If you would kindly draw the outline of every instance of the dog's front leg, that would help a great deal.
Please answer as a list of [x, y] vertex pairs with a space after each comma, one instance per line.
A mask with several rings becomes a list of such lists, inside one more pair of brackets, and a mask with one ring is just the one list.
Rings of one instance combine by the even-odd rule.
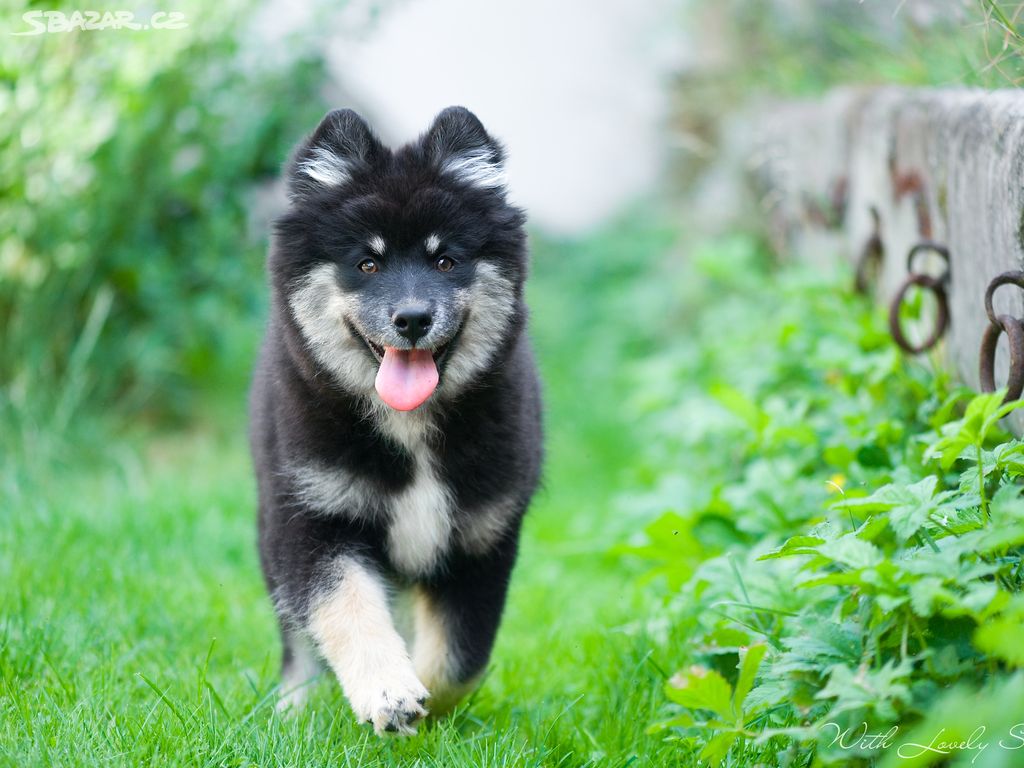
[[337, 676], [358, 719], [372, 723], [377, 733], [388, 732], [414, 733], [418, 720], [427, 715], [423, 705], [429, 693], [418, 678], [403, 640], [395, 629], [387, 589], [383, 579], [370, 565], [352, 556], [342, 555], [333, 562], [328, 582], [313, 602], [310, 613], [309, 632], [323, 656]]

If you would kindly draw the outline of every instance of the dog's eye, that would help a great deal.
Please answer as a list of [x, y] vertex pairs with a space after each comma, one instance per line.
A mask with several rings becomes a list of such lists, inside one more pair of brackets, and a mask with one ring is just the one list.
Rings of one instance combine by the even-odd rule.
[[455, 267], [455, 262], [451, 258], [445, 257], [440, 257], [435, 261], [435, 266], [438, 271], [445, 272], [451, 271]]
[[365, 259], [358, 265], [359, 269], [365, 273], [370, 274], [378, 272], [379, 268], [376, 262], [372, 259]]

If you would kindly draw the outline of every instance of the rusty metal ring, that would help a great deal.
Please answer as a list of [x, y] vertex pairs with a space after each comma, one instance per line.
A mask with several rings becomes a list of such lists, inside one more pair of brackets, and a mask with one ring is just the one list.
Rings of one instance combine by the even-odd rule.
[[984, 302], [986, 312], [990, 321], [993, 325], [997, 325], [998, 321], [993, 308], [993, 295], [997, 288], [1003, 285], [1012, 284], [1024, 289], [1024, 271], [1009, 271], [996, 276], [990, 283], [985, 293]]
[[[949, 324], [949, 307], [944, 285], [941, 279], [922, 274], [909, 274], [901, 285], [891, 301], [889, 316], [889, 324], [891, 335], [899, 347], [909, 354], [918, 354], [932, 348], [944, 334]], [[917, 345], [912, 344], [905, 336], [900, 321], [900, 309], [907, 293], [913, 285], [931, 291], [936, 298], [937, 306], [937, 314], [932, 332], [929, 336]]]
[[994, 379], [995, 355], [999, 337], [1002, 332], [1006, 332], [1009, 344], [1010, 360], [1010, 370], [1007, 382], [1007, 393], [1003, 403], [1019, 399], [1024, 391], [1024, 325], [1018, 320], [1008, 315], [1001, 315], [985, 329], [982, 339], [979, 357], [979, 378], [983, 392], [994, 392], [996, 388]]
[[869, 270], [874, 266], [880, 265], [884, 259], [885, 253], [884, 245], [880, 234], [881, 226], [880, 214], [876, 207], [871, 206], [869, 210], [873, 224], [873, 232], [866, 241], [858, 257], [855, 270], [855, 281], [854, 286], [856, 293], [868, 294], [870, 286], [870, 279]]
[[925, 240], [914, 245], [910, 250], [907, 257], [907, 269], [908, 273], [915, 273], [913, 266], [914, 260], [918, 253], [929, 251], [933, 252], [940, 256], [945, 262], [945, 269], [938, 279], [942, 282], [946, 282], [950, 274], [950, 256], [948, 248], [944, 245], [935, 241]]

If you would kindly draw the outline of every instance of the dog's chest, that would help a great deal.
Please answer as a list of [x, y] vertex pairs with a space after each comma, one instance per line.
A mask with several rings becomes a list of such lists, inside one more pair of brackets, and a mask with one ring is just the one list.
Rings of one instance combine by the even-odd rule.
[[381, 489], [377, 483], [371, 483], [343, 467], [320, 464], [302, 464], [291, 468], [289, 472], [295, 499], [316, 515], [339, 516], [374, 525], [384, 531], [385, 554], [398, 571], [410, 577], [422, 576], [430, 572], [450, 548], [454, 530], [454, 506], [450, 489], [440, 477], [433, 456], [425, 450], [419, 454], [413, 454], [412, 477], [397, 490]]
[[389, 559], [397, 570], [410, 576], [420, 576], [430, 572], [449, 549], [452, 540], [454, 511], [451, 491], [438, 470], [437, 457], [428, 440], [429, 422], [412, 414], [399, 414], [389, 410], [379, 415], [381, 432], [404, 448], [413, 459], [412, 479], [402, 490], [389, 496], [386, 502], [387, 516], [386, 548]]
[[389, 559], [399, 571], [411, 576], [423, 575], [431, 571], [450, 546], [453, 514], [451, 492], [439, 475], [429, 454], [416, 457], [412, 482], [389, 500], [386, 543]]
[[314, 514], [342, 516], [372, 525], [382, 532], [383, 553], [397, 571], [410, 578], [422, 577], [432, 572], [449, 552], [456, 548], [472, 555], [482, 555], [506, 536], [520, 508], [513, 493], [496, 496], [493, 501], [470, 509], [457, 509], [453, 490], [439, 470], [440, 459], [429, 437], [430, 423], [413, 415], [389, 411], [375, 414], [380, 434], [401, 446], [411, 459], [411, 472], [392, 488], [370, 481], [347, 467], [329, 464], [303, 463], [289, 467], [293, 497]]

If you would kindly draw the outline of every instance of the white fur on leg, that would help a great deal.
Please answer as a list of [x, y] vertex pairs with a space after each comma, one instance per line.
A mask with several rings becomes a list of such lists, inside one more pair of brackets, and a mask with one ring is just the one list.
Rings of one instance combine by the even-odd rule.
[[296, 712], [304, 706], [308, 698], [310, 683], [320, 671], [321, 667], [315, 651], [307, 639], [296, 633], [288, 637], [292, 656], [282, 672], [281, 693], [276, 709], [279, 713]]
[[418, 587], [414, 595], [414, 644], [413, 663], [418, 676], [430, 690], [430, 710], [435, 715], [443, 714], [453, 708], [476, 684], [476, 679], [463, 683], [456, 682], [456, 661], [443, 618], [431, 597]]
[[341, 556], [337, 563], [336, 586], [317, 602], [311, 614], [309, 629], [321, 652], [337, 676], [358, 720], [371, 722], [378, 733], [389, 732], [413, 733], [418, 720], [427, 714], [423, 704], [429, 693], [415, 673], [404, 642], [395, 628], [384, 582], [378, 575], [353, 558]]

